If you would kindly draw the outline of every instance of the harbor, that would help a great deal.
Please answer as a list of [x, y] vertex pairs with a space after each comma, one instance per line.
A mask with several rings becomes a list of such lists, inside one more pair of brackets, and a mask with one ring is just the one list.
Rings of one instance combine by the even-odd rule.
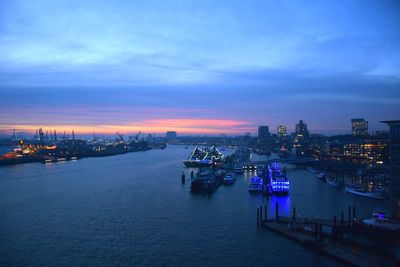
[[[332, 220], [317, 216], [311, 217], [297, 216], [296, 207], [292, 206], [292, 216], [280, 216], [279, 209], [279, 204], [283, 200], [275, 199], [274, 219], [268, 217], [268, 207], [272, 203], [261, 205], [257, 210], [257, 227], [266, 228], [319, 253], [327, 256], [346, 265], [355, 266], [397, 266], [400, 253], [400, 221], [393, 221], [382, 211], [373, 211], [370, 219], [356, 216], [356, 206], [348, 206], [347, 219], [343, 210], [339, 215], [333, 215]], [[223, 176], [229, 171], [229, 184], [233, 184], [237, 176], [248, 175], [248, 193], [258, 193], [263, 198], [270, 200], [273, 195], [286, 197], [290, 192], [290, 181], [287, 175], [286, 165], [283, 169], [277, 162], [282, 159], [276, 157], [266, 161], [261, 165], [259, 160], [254, 162], [226, 164], [219, 162], [218, 166], [211, 162], [207, 169], [201, 164], [196, 177], [191, 171], [191, 192], [213, 193], [221, 185]], [[314, 181], [320, 182], [325, 181], [324, 185], [336, 190], [342, 188], [341, 193], [347, 193], [360, 198], [367, 198], [382, 201], [387, 197], [385, 191], [368, 191], [368, 187], [362, 188], [353, 185], [355, 181], [344, 186], [344, 175], [341, 183], [337, 177], [320, 170], [311, 167], [307, 167], [303, 169], [316, 178]], [[381, 208], [386, 207], [385, 203], [381, 201]], [[196, 146], [192, 155], [200, 148]], [[228, 169], [221, 171], [215, 171], [222, 168]], [[289, 213], [286, 208], [285, 213]]]
[[116, 138], [95, 138], [88, 140], [76, 138], [73, 130], [72, 137], [66, 136], [64, 131], [64, 135], [58, 138], [56, 131], [44, 134], [41, 128], [36, 131], [35, 137], [31, 140], [26, 140], [22, 139], [17, 141], [15, 137], [15, 130], [13, 137], [9, 141], [8, 146], [4, 146], [0, 155], [0, 166], [37, 162], [46, 163], [53, 163], [79, 159], [86, 157], [99, 157], [110, 156], [134, 152], [144, 151], [154, 149], [165, 149], [167, 145], [165, 141], [161, 141], [150, 138], [144, 139], [144, 137], [140, 138], [141, 132], [134, 136], [130, 136], [125, 140], [123, 135], [118, 133]]
[[[356, 206], [358, 218], [369, 218], [374, 210], [385, 210], [384, 202], [343, 193], [320, 181], [307, 170], [283, 164], [291, 183], [289, 195], [275, 195], [251, 194], [248, 190], [249, 179], [257, 175], [256, 171], [236, 173], [236, 182], [230, 185], [221, 184], [214, 194], [194, 194], [190, 192], [190, 173], [194, 168], [185, 168], [182, 162], [194, 148], [170, 144], [166, 149], [123, 154], [111, 157], [85, 158], [75, 161], [66, 161], [59, 164], [25, 164], [0, 167], [0, 208], [8, 217], [0, 222], [1, 246], [3, 256], [0, 260], [0, 264], [8, 266], [29, 264], [33, 260], [38, 264], [85, 264], [94, 265], [106, 262], [121, 265], [188, 265], [198, 266], [204, 263], [204, 259], [226, 266], [256, 265], [262, 262], [281, 266], [297, 262], [309, 266], [338, 266], [338, 262], [293, 242], [285, 237], [273, 234], [256, 225], [255, 212], [260, 205], [267, 205], [268, 213], [273, 216], [275, 204], [279, 202], [279, 216], [290, 217], [294, 205], [300, 216], [307, 217], [331, 218], [349, 206]], [[76, 250], [74, 260], [64, 256], [64, 251]], [[185, 171], [186, 183], [181, 183], [181, 173]], [[21, 220], [21, 215], [30, 216], [31, 220]], [[41, 246], [35, 246], [36, 240], [41, 240]], [[273, 255], [289, 255], [289, 257], [277, 257]], [[225, 257], [221, 257], [223, 249]]]
[[340, 262], [350, 266], [397, 266], [397, 256], [400, 251], [398, 244], [400, 236], [400, 227], [384, 233], [378, 227], [375, 231], [370, 225], [363, 226], [365, 221], [370, 221], [357, 219], [356, 214], [356, 207], [349, 206], [347, 215], [342, 211], [339, 217], [334, 215], [332, 219], [296, 217], [296, 208], [293, 207], [292, 216], [280, 216], [278, 201], [273, 212], [273, 218], [269, 217], [267, 206], [260, 206], [257, 210], [257, 226], [265, 228], [282, 236], [288, 239], [296, 242], [307, 248], [332, 258]]

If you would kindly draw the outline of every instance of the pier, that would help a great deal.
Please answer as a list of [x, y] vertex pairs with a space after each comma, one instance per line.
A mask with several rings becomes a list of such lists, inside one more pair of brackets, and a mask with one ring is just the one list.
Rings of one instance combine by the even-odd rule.
[[380, 239], [376, 239], [366, 236], [355, 230], [354, 224], [357, 220], [355, 216], [356, 208], [349, 206], [347, 217], [342, 211], [339, 221], [335, 215], [332, 219], [300, 218], [296, 218], [296, 210], [293, 206], [293, 212], [292, 216], [280, 216], [278, 203], [276, 202], [274, 218], [268, 218], [267, 210], [267, 206], [257, 208], [257, 227], [269, 230], [273, 232], [296, 242], [303, 246], [313, 250], [349, 266], [399, 266], [399, 259], [396, 259], [396, 246], [398, 241], [384, 238]]

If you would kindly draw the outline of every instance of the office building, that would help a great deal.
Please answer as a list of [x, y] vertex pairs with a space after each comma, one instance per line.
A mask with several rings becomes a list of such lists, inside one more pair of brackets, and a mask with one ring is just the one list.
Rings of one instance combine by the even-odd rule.
[[352, 135], [355, 136], [367, 136], [368, 134], [368, 121], [366, 121], [362, 118], [358, 118], [354, 119], [351, 119], [352, 129]]
[[279, 137], [281, 137], [286, 136], [287, 132], [287, 130], [286, 126], [280, 125], [277, 127], [277, 133]]
[[178, 134], [174, 131], [168, 131], [166, 134], [167, 143], [168, 142], [172, 142], [176, 141], [177, 135]]
[[390, 126], [390, 131], [390, 188], [390, 200], [391, 216], [394, 218], [400, 219], [400, 120], [393, 120], [389, 121], [382, 121]]
[[259, 146], [262, 150], [266, 150], [270, 149], [271, 137], [271, 135], [269, 131], [269, 126], [259, 126], [258, 129], [258, 142]]

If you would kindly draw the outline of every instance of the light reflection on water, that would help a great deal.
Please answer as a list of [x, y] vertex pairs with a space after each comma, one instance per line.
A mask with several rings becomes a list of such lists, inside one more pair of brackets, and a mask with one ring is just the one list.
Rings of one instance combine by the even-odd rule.
[[[185, 266], [254, 266], [266, 261], [269, 265], [286, 266], [301, 263], [308, 266], [337, 266], [337, 264], [292, 242], [263, 229], [256, 229], [256, 208], [267, 203], [269, 217], [273, 218], [275, 211], [275, 203], [279, 202], [279, 214], [290, 216], [292, 207], [296, 206], [297, 213], [306, 216], [330, 217], [351, 205], [359, 207], [357, 214], [368, 217], [373, 209], [382, 209], [382, 202], [356, 197], [336, 189], [322, 182], [304, 170], [286, 166], [291, 185], [289, 196], [266, 196], [248, 193], [248, 180], [255, 172], [238, 175], [236, 183], [229, 186], [222, 185], [214, 194], [190, 194], [190, 169], [184, 168], [182, 162], [192, 150], [179, 146], [170, 146], [165, 150], [157, 150], [100, 158], [91, 158], [52, 164], [27, 164], [0, 168], [0, 237], [0, 266], [31, 265], [49, 265], [53, 266], [68, 265], [130, 265]], [[182, 185], [181, 180], [182, 170], [186, 175], [186, 183]]]

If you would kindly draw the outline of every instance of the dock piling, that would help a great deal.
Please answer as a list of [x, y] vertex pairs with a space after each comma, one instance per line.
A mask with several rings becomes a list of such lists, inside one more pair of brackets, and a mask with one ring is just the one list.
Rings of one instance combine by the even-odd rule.
[[354, 223], [356, 219], [356, 208], [357, 207], [353, 206], [353, 221], [352, 219], [353, 223]]
[[344, 225], [344, 213], [342, 210], [341, 215], [341, 227], [345, 226]]
[[293, 212], [292, 219], [294, 223], [296, 219], [296, 209], [297, 208], [293, 207]]
[[333, 219], [333, 224], [332, 233], [335, 238], [336, 236], [337, 230], [336, 215], [335, 215]]
[[264, 220], [266, 223], [267, 219], [267, 206], [265, 203], [264, 210]]
[[322, 223], [320, 223], [319, 226], [319, 235], [318, 233], [319, 238], [319, 242], [322, 243], [323, 239], [322, 228]]
[[351, 206], [348, 206], [348, 225], [350, 228], [351, 224]]
[[278, 222], [279, 220], [279, 216], [278, 209], [279, 205], [278, 207], [278, 202], [276, 202], [275, 209], [275, 221]]
[[260, 217], [259, 209], [257, 209], [257, 226], [259, 226], [259, 215]]
[[262, 223], [263, 219], [262, 207], [261, 204], [259, 208], [260, 212], [260, 223]]
[[183, 171], [182, 174], [181, 178], [182, 184], [185, 184], [185, 174]]

